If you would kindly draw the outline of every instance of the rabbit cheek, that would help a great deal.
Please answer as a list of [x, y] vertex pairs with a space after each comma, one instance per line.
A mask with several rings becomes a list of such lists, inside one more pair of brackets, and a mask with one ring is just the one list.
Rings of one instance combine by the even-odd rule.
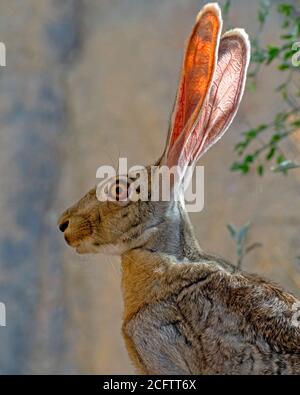
[[92, 223], [88, 220], [81, 217], [71, 217], [69, 221], [69, 225], [67, 229], [66, 229], [64, 233], [64, 237], [67, 243], [72, 247], [76, 247], [92, 235], [93, 228]]

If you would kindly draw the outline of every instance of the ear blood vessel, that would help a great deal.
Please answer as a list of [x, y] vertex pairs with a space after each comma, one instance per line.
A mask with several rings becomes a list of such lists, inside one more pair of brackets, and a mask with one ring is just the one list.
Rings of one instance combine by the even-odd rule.
[[[124, 301], [123, 334], [130, 357], [139, 372], [146, 374], [300, 374], [300, 326], [295, 318], [300, 301], [276, 285], [255, 275], [243, 273], [221, 258], [203, 252], [196, 239], [182, 200], [166, 202], [134, 202], [125, 206], [111, 203], [97, 202], [94, 189], [61, 216], [59, 222], [64, 231], [66, 240], [80, 252], [109, 252], [121, 254], [122, 263], [122, 282]], [[250, 54], [250, 44], [246, 33], [241, 29], [234, 29], [221, 36], [222, 22], [220, 7], [215, 3], [206, 5], [199, 14], [186, 48], [179, 85], [165, 150], [157, 164], [169, 166], [178, 165], [183, 175], [189, 165], [194, 165], [201, 155], [221, 138], [234, 118], [243, 94]]]

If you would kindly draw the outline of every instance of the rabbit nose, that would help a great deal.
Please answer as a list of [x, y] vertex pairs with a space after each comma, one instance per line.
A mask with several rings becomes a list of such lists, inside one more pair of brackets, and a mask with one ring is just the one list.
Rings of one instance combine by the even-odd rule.
[[69, 224], [69, 220], [67, 220], [65, 221], [60, 224], [59, 223], [59, 228], [61, 232], [63, 232], [68, 228]]

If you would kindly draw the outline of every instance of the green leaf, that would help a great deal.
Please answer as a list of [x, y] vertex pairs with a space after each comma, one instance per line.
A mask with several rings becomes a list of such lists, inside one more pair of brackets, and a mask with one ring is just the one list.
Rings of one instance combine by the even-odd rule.
[[284, 20], [282, 24], [282, 28], [285, 29], [289, 27], [290, 23], [288, 19]]
[[263, 176], [264, 172], [264, 166], [261, 164], [257, 166], [257, 173], [259, 176]]
[[290, 160], [286, 160], [282, 162], [277, 166], [270, 169], [274, 172], [281, 172], [285, 173], [289, 170], [297, 168], [300, 168], [300, 164], [297, 164]]
[[240, 142], [235, 145], [234, 149], [240, 157], [242, 155], [248, 145], [248, 144], [247, 140], [246, 142]]
[[280, 52], [280, 49], [278, 47], [272, 46], [268, 46], [268, 54], [267, 65], [268, 65], [277, 57]]
[[296, 27], [296, 36], [299, 37], [300, 35], [300, 19], [299, 17], [296, 23], [297, 24]]
[[290, 4], [284, 3], [280, 3], [282, 4], [279, 4], [277, 8], [279, 13], [280, 13], [286, 16], [290, 16], [292, 13], [294, 9], [294, 7]]
[[285, 157], [283, 155], [279, 155], [276, 160], [276, 162], [278, 165], [285, 161]]
[[243, 133], [246, 138], [250, 140], [254, 139], [259, 134], [263, 131], [268, 128], [268, 125], [266, 124], [260, 124], [259, 126], [253, 129], [251, 129]]
[[295, 54], [296, 50], [290, 50], [286, 52], [285, 51], [283, 58], [285, 59], [283, 60], [287, 60], [289, 59]]
[[268, 161], [272, 159], [276, 151], [276, 148], [275, 147], [271, 147], [269, 151], [266, 156], [266, 160], [268, 160]]
[[299, 120], [293, 121], [291, 124], [291, 126], [298, 127], [300, 127], [300, 118]]
[[247, 223], [239, 229], [236, 236], [237, 242], [239, 244], [241, 244], [245, 241], [249, 231], [251, 224], [249, 223]]
[[275, 117], [275, 124], [281, 124], [288, 118], [289, 114], [287, 113], [278, 113]]
[[283, 63], [278, 66], [278, 70], [283, 71], [288, 69], [292, 66], [291, 65], [287, 63]]
[[247, 85], [247, 89], [251, 92], [255, 92], [257, 87], [256, 82], [254, 81], [248, 81]]
[[292, 34], [283, 34], [285, 35], [281, 35], [280, 38], [284, 40], [288, 40], [293, 38], [295, 36]]
[[252, 52], [252, 62], [255, 63], [263, 63], [265, 62], [267, 58], [267, 54], [265, 50], [259, 48], [255, 48], [257, 49]]
[[268, 0], [260, 0], [259, 5], [258, 15], [258, 19], [261, 25], [263, 25], [264, 24], [269, 13], [270, 5], [270, 1]]
[[282, 132], [282, 131], [285, 127], [285, 122], [287, 119], [289, 114], [287, 113], [278, 113], [275, 117], [274, 124], [274, 128], [276, 131], [277, 132]]
[[246, 155], [246, 157], [244, 159], [244, 163], [252, 163], [254, 160], [254, 155], [248, 154], [250, 155]]
[[281, 140], [282, 136], [282, 135], [277, 133], [273, 135], [270, 141], [271, 144], [276, 143]]
[[250, 227], [250, 223], [247, 223], [239, 229], [238, 229], [232, 224], [227, 224], [227, 228], [232, 238], [236, 243], [236, 252], [238, 257], [240, 258], [243, 256], [245, 243]]
[[245, 174], [249, 172], [249, 165], [247, 163], [241, 162], [234, 162], [231, 167], [231, 171], [242, 172], [240, 173]]
[[227, 228], [230, 234], [233, 239], [236, 239], [237, 230], [235, 226], [232, 224], [227, 224]]
[[222, 8], [223, 15], [227, 15], [229, 12], [231, 5], [231, 0], [226, 0]]

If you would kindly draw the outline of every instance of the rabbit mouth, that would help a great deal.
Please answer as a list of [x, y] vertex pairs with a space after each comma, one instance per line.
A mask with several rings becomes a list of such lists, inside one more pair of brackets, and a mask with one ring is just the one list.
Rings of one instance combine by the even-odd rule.
[[75, 247], [74, 245], [75, 251], [79, 254], [89, 254], [87, 253], [98, 254], [114, 255], [118, 256], [125, 252], [128, 249], [126, 244], [125, 243], [107, 244], [102, 244], [95, 242], [90, 239], [86, 240], [84, 240], [76, 245]]
[[68, 215], [63, 214], [58, 220], [59, 228], [64, 235], [65, 242], [78, 253], [80, 254], [97, 252], [95, 244], [92, 238], [93, 232], [93, 227], [90, 221], [84, 218], [80, 217], [71, 217]]
[[96, 242], [90, 238], [81, 241], [74, 246], [75, 245], [72, 246], [78, 254], [102, 254], [119, 256], [123, 253], [128, 250], [128, 247], [126, 243], [118, 243], [114, 244], [108, 243], [104, 243], [104, 244]]
[[95, 243], [88, 237], [86, 239], [74, 242], [71, 243], [67, 241], [67, 242], [70, 247], [74, 248], [77, 253], [79, 254], [98, 253], [99, 251], [100, 244], [96, 243]]
[[97, 252], [95, 248], [93, 248], [92, 244], [85, 241], [81, 241], [83, 242], [77, 242], [76, 244], [72, 244], [68, 243], [69, 246], [77, 252], [75, 253], [82, 254], [95, 253]]

